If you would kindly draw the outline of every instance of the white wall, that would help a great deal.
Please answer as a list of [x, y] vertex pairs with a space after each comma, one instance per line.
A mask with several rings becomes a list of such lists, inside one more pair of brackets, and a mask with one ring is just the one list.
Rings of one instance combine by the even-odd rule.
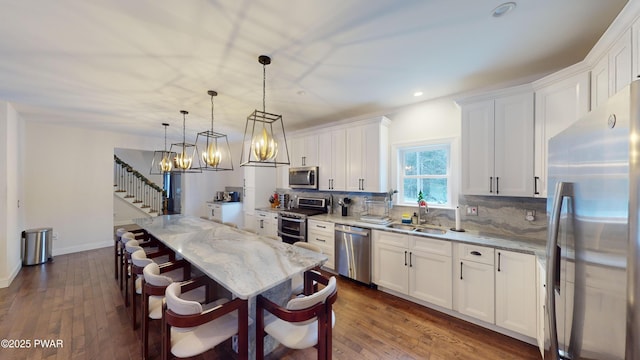
[[23, 169], [23, 152], [22, 140], [24, 136], [24, 126], [14, 108], [6, 102], [0, 102], [0, 255], [0, 287], [7, 287], [21, 268], [21, 232], [24, 228], [24, 219], [25, 215], [23, 199], [24, 198], [23, 181], [24, 174]]
[[113, 245], [113, 160], [114, 148], [130, 147], [134, 144], [142, 150], [150, 150], [159, 143], [157, 139], [116, 133], [91, 129], [54, 125], [42, 122], [27, 121], [26, 128], [25, 189], [26, 228], [45, 227], [53, 227], [55, 238], [53, 245], [53, 255], [57, 255]]

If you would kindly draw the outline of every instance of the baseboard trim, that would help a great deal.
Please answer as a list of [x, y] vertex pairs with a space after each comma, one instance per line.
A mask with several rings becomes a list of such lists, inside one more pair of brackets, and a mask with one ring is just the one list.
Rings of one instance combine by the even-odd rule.
[[80, 252], [84, 251], [91, 250], [113, 246], [114, 243], [112, 239], [108, 241], [89, 243], [73, 246], [58, 248], [54, 248], [52, 252], [54, 257], [59, 255], [63, 255], [67, 254]]
[[17, 263], [17, 264], [11, 272], [11, 273], [7, 278], [1, 279], [0, 280], [0, 288], [5, 288], [10, 286], [12, 282], [18, 274], [22, 267], [22, 263], [21, 261]]

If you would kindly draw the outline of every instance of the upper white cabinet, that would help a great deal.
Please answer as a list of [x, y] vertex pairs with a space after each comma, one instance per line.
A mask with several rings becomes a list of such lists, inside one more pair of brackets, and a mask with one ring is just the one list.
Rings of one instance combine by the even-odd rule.
[[289, 157], [290, 157], [290, 163], [292, 167], [314, 166], [318, 166], [318, 135], [306, 135], [302, 136], [296, 136], [292, 138], [290, 142], [291, 146]]
[[342, 127], [323, 132], [318, 135], [318, 142], [319, 190], [342, 190], [346, 189], [346, 156], [350, 156], [346, 152], [346, 130]]
[[534, 184], [533, 168], [534, 156], [534, 97], [531, 91], [518, 93], [475, 102], [462, 103], [462, 193], [470, 195], [533, 196]]
[[632, 52], [637, 52], [637, 48], [632, 50], [632, 29], [627, 29], [617, 40], [613, 45], [607, 54], [604, 54], [591, 70], [591, 108], [594, 109], [605, 102], [608, 98], [616, 93], [626, 86], [629, 85], [633, 78], [634, 71], [637, 70], [637, 65], [632, 64]]
[[378, 120], [346, 128], [346, 136], [347, 140], [346, 151], [346, 191], [372, 192], [383, 192], [387, 191], [388, 150], [388, 128], [389, 120], [382, 116]]
[[552, 80], [548, 82], [542, 87], [536, 90], [535, 95], [535, 149], [534, 172], [535, 181], [534, 186], [534, 197], [547, 197], [547, 148], [549, 139], [568, 127], [589, 111], [589, 71], [584, 71], [579, 74], [563, 78], [556, 81]]

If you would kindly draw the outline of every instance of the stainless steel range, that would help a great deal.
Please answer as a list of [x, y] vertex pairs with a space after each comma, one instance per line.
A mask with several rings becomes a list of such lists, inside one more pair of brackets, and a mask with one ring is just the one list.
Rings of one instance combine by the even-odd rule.
[[291, 244], [300, 241], [307, 241], [307, 217], [309, 216], [326, 213], [326, 199], [322, 198], [298, 198], [298, 207], [279, 211], [278, 222], [278, 234], [284, 242]]

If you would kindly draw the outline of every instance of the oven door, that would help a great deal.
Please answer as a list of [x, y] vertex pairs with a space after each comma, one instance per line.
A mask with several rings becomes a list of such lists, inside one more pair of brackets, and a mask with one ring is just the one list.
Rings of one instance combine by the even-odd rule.
[[292, 244], [299, 241], [306, 241], [306, 218], [295, 218], [279, 215], [278, 218], [278, 235], [282, 238], [283, 242], [287, 243]]

